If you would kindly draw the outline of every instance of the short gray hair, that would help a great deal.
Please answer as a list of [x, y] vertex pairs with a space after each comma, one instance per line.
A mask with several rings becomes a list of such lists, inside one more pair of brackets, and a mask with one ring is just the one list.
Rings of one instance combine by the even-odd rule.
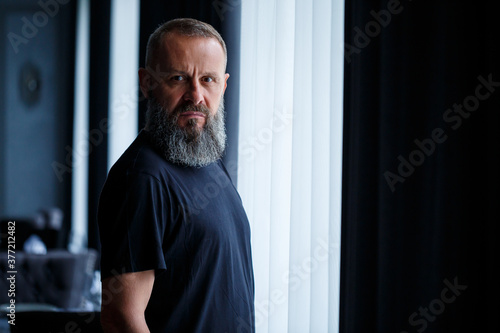
[[145, 64], [148, 67], [152, 67], [155, 60], [155, 57], [160, 46], [163, 38], [166, 34], [173, 33], [185, 36], [192, 37], [215, 38], [223, 48], [225, 60], [225, 68], [227, 64], [227, 51], [225, 42], [217, 30], [207, 23], [191, 18], [178, 18], [166, 22], [161, 25], [150, 35], [147, 46]]

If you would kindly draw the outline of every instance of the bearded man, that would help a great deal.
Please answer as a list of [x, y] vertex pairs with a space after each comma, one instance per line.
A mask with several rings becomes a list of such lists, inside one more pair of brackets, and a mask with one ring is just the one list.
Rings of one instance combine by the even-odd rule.
[[148, 100], [145, 128], [115, 164], [110, 171], [100, 197], [98, 215], [101, 250], [102, 301], [101, 322], [105, 332], [254, 332], [254, 286], [250, 242], [250, 228], [241, 200], [220, 159], [225, 147], [224, 107], [223, 98], [229, 74], [225, 73], [227, 60], [226, 46], [220, 34], [210, 25], [193, 19], [176, 19], [163, 24], [149, 38], [146, 57], [146, 68], [139, 69], [139, 80], [142, 93]]

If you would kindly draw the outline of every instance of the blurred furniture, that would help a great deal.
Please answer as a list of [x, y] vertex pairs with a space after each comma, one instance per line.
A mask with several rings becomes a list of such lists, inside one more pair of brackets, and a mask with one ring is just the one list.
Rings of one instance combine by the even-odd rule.
[[[100, 299], [100, 285], [96, 271], [98, 252], [92, 249], [82, 253], [72, 253], [68, 251], [65, 236], [62, 211], [56, 207], [38, 210], [34, 215], [22, 217], [0, 217], [0, 315], [4, 320], [0, 322], [0, 333], [13, 332], [81, 332], [101, 332], [100, 323]], [[7, 321], [8, 305], [11, 299], [8, 294], [10, 282], [7, 278], [15, 274], [15, 325], [9, 325]], [[8, 254], [14, 255], [15, 261], [9, 262]], [[12, 228], [13, 224], [8, 221], [15, 221], [15, 229]], [[9, 267], [13, 263], [14, 267]]]
[[[21, 251], [16, 251], [15, 256], [16, 286], [16, 305], [25, 304], [40, 304], [51, 305], [60, 309], [82, 309], [89, 295], [90, 288], [93, 281], [97, 258], [97, 253], [94, 249], [84, 253], [74, 254], [64, 250], [50, 250], [43, 255], [25, 253]], [[1, 251], [0, 256], [0, 290], [5, 291], [9, 290], [8, 271], [13, 271], [8, 267], [7, 251]], [[0, 304], [7, 304], [10, 300], [6, 292], [0, 292]]]

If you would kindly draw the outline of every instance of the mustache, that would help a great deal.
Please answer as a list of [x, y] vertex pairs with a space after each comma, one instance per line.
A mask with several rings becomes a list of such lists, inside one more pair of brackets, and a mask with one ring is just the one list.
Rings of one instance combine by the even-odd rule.
[[202, 105], [186, 104], [183, 105], [175, 109], [175, 115], [179, 115], [186, 112], [192, 112], [192, 111], [196, 112], [200, 112], [207, 116], [209, 115], [209, 110], [206, 106]]

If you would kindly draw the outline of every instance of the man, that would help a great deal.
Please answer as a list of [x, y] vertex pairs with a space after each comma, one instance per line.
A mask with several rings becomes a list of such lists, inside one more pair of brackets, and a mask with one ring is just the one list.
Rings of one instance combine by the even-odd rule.
[[249, 224], [240, 199], [220, 159], [225, 147], [224, 110], [223, 97], [229, 75], [226, 71], [227, 53], [225, 44], [218, 32], [208, 24], [191, 19], [176, 19], [163, 24], [150, 37], [147, 48], [146, 67], [139, 70], [140, 89], [148, 101], [145, 128], [111, 169], [100, 197], [98, 219], [101, 243], [102, 305], [101, 322], [105, 332], [254, 332], [254, 287], [250, 245]]

